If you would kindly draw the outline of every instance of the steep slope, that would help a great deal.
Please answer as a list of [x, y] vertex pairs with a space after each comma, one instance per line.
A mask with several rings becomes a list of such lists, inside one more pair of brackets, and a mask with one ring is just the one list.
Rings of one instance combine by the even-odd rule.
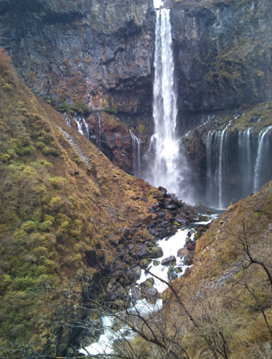
[[[156, 208], [157, 199], [162, 197], [161, 192], [139, 179], [126, 174], [116, 167], [88, 140], [66, 124], [65, 118], [48, 105], [37, 99], [15, 74], [9, 63], [9, 60], [1, 49], [0, 60], [0, 171], [1, 175], [0, 188], [0, 251], [1, 255], [0, 268], [0, 347], [4, 356], [19, 358], [36, 353], [65, 356], [70, 346], [76, 345], [75, 339], [83, 329], [52, 328], [54, 313], [53, 306], [60, 306], [58, 295], [50, 295], [46, 305], [44, 295], [50, 291], [69, 287], [69, 281], [85, 278], [94, 297], [99, 295], [110, 279], [113, 284], [105, 295], [120, 297], [124, 287], [135, 280], [135, 274], [130, 268], [131, 263], [122, 261], [122, 256], [115, 250], [118, 243], [121, 247], [133, 239], [140, 244], [148, 240], [155, 243], [156, 238], [147, 231], [146, 225], [158, 216], [154, 211], [150, 213], [150, 204]], [[122, 270], [124, 278], [122, 284], [113, 279]], [[80, 304], [82, 287], [78, 285], [78, 300]], [[76, 314], [84, 318], [84, 311]]]
[[[272, 244], [271, 225], [272, 211], [271, 207], [272, 195], [272, 182], [257, 193], [229, 208], [197, 242], [193, 267], [181, 279], [174, 281], [174, 287], [179, 298], [179, 302], [174, 298], [173, 294], [169, 289], [165, 294], [166, 308], [170, 331], [178, 327], [179, 345], [186, 349], [190, 358], [270, 358], [272, 352], [271, 339], [272, 311], [271, 250]], [[186, 314], [181, 303], [185, 305], [188, 312]], [[171, 313], [175, 310], [175, 318]], [[188, 313], [192, 316], [190, 320]], [[173, 338], [173, 349], [175, 341]]]

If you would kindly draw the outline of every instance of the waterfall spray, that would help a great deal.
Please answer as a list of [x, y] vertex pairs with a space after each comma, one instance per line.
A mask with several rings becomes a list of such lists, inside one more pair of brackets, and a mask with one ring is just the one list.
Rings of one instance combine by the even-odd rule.
[[179, 142], [176, 135], [176, 120], [178, 111], [177, 106], [177, 99], [174, 87], [174, 63], [172, 45], [171, 27], [170, 18], [170, 10], [166, 9], [156, 10], [155, 58], [154, 60], [155, 76], [153, 90], [153, 115], [155, 126], [155, 132], [151, 139], [150, 150], [154, 152], [154, 158], [151, 164], [151, 176], [147, 179], [156, 186], [162, 185], [172, 192], [179, 194], [179, 184], [182, 180], [181, 175], [181, 168], [180, 161], [186, 161], [181, 156], [179, 152]]

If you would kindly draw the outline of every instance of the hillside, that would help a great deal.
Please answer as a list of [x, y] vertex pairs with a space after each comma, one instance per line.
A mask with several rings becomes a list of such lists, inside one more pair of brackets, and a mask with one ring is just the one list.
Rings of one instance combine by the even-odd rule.
[[[159, 191], [142, 180], [126, 174], [116, 167], [83, 136], [66, 124], [65, 117], [48, 105], [37, 99], [17, 76], [11, 67], [9, 58], [1, 50], [0, 65], [0, 168], [1, 174], [0, 195], [1, 201], [0, 214], [0, 319], [0, 345], [3, 356], [21, 358], [37, 352], [48, 354], [66, 355], [67, 349], [79, 334], [81, 330], [73, 331], [68, 328], [56, 330], [53, 324], [54, 312], [53, 307], [59, 303], [56, 295], [50, 294], [48, 304], [44, 303], [46, 294], [69, 287], [70, 280], [79, 281], [84, 277], [94, 296], [98, 296], [105, 285], [116, 274], [117, 270], [127, 273], [129, 265], [121, 260], [122, 256], [114, 249], [119, 242], [124, 244], [123, 232], [138, 221], [137, 228], [130, 234], [126, 232], [126, 243], [134, 237], [139, 244], [148, 240], [157, 241], [144, 228], [157, 215], [148, 212], [151, 204], [156, 204], [157, 200], [154, 195], [162, 196]], [[120, 283], [115, 283], [112, 290], [108, 295], [124, 290]], [[135, 275], [131, 272], [130, 276], [124, 274], [124, 285], [134, 280]], [[80, 302], [81, 290], [79, 284], [78, 290]], [[84, 313], [80, 312], [81, 320]]]
[[[165, 300], [167, 304], [165, 308], [172, 337], [178, 327], [177, 338], [173, 338], [173, 349], [177, 341], [181, 347], [186, 348], [189, 358], [271, 358], [272, 350], [271, 342], [272, 306], [271, 256], [272, 244], [271, 224], [272, 212], [272, 182], [259, 192], [229, 207], [226, 211], [197, 242], [193, 267], [187, 272], [185, 277], [175, 281], [173, 286], [179, 298], [179, 303], [169, 289], [165, 295]], [[185, 305], [192, 318], [188, 317], [181, 303]], [[175, 317], [171, 314], [174, 308]]]

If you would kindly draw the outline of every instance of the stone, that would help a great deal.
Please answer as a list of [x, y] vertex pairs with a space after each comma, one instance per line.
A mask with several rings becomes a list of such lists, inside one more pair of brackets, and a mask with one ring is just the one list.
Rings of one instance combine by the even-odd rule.
[[131, 296], [133, 300], [137, 300], [141, 299], [142, 295], [141, 290], [137, 287], [135, 287], [131, 289]]
[[178, 250], [177, 255], [179, 258], [183, 258], [185, 255], [189, 253], [189, 250], [186, 248], [182, 248]]
[[168, 265], [173, 264], [177, 261], [176, 260], [175, 256], [170, 256], [166, 258], [161, 261], [162, 266], [163, 265]]
[[188, 266], [193, 264], [194, 257], [194, 253], [191, 252], [191, 253], [186, 254], [183, 259], [185, 265], [189, 265]]

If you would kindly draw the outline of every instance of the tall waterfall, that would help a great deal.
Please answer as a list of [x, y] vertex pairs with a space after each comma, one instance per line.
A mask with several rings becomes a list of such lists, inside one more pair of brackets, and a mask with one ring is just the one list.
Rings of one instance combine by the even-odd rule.
[[131, 130], [129, 130], [131, 136], [132, 144], [133, 170], [133, 175], [137, 177], [140, 177], [141, 175], [141, 149], [140, 145], [141, 143], [140, 139], [136, 136], [135, 136]]
[[177, 99], [174, 87], [174, 66], [171, 31], [170, 14], [170, 10], [166, 9], [156, 10], [155, 58], [154, 60], [155, 76], [153, 90], [153, 115], [155, 126], [155, 132], [151, 139], [150, 151], [154, 153], [154, 158], [151, 164], [151, 176], [150, 181], [156, 186], [163, 185], [171, 192], [178, 193], [178, 185], [180, 178], [178, 169], [179, 151], [179, 144], [176, 135]]

